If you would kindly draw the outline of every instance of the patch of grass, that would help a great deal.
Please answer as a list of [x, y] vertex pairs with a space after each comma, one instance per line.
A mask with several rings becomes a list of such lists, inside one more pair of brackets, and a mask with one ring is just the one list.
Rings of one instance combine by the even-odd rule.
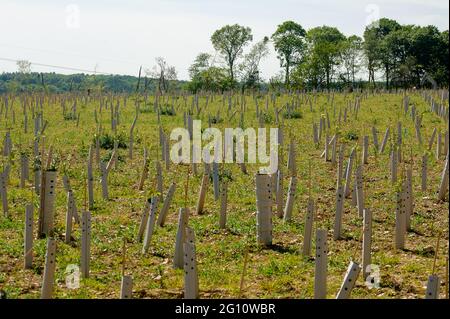
[[166, 106], [164, 106], [160, 108], [160, 114], [162, 115], [171, 116], [175, 116], [176, 114], [174, 110], [173, 111], [172, 107]]
[[78, 119], [78, 116], [74, 113], [66, 113], [64, 116], [64, 120], [67, 121], [74, 121]]
[[[105, 149], [114, 149], [114, 142], [117, 141], [118, 145], [117, 143], [118, 148], [122, 148], [123, 149], [127, 148], [127, 144], [125, 135], [121, 133], [119, 134], [115, 137], [107, 133], [99, 136], [99, 142], [100, 148]], [[95, 137], [93, 141], [93, 142], [95, 146]]]
[[139, 109], [140, 114], [141, 113], [144, 114], [153, 113], [153, 107], [151, 106], [145, 106]]
[[354, 131], [349, 131], [345, 133], [344, 138], [348, 141], [355, 141], [359, 139], [358, 133]]
[[[174, 116], [160, 116], [160, 124], [153, 109], [153, 96], [149, 96], [147, 113], [141, 96], [141, 113], [135, 131], [132, 160], [122, 148], [128, 143], [128, 130], [135, 117], [134, 98], [130, 96], [126, 108], [121, 105], [118, 132], [122, 132], [119, 153], [120, 165], [113, 167], [108, 178], [109, 199], [103, 199], [99, 180], [100, 174], [96, 156], [94, 166], [94, 205], [92, 209], [91, 262], [90, 278], [82, 281], [79, 289], [68, 289], [65, 285], [65, 271], [68, 264], [79, 264], [81, 231], [80, 225], [73, 224], [72, 244], [64, 244], [67, 196], [62, 183], [63, 171], [69, 178], [79, 213], [84, 209], [86, 161], [97, 127], [101, 125], [104, 138], [99, 159], [109, 160], [114, 146], [114, 135], [110, 128], [109, 108], [94, 121], [93, 110], [99, 105], [100, 97], [94, 96], [78, 104], [86, 104], [86, 109], [80, 108], [82, 120], [77, 128], [64, 120], [54, 99], [44, 99], [43, 109], [49, 124], [43, 144], [45, 155], [52, 144], [55, 154], [59, 154], [64, 167], [58, 166], [55, 203], [55, 236], [57, 241], [55, 285], [54, 298], [118, 298], [120, 289], [123, 239], [126, 238], [126, 256], [125, 273], [133, 276], [133, 298], [183, 298], [183, 270], [172, 269], [180, 206], [190, 208], [189, 225], [195, 231], [200, 298], [236, 298], [239, 294], [240, 279], [247, 249], [249, 254], [243, 294], [247, 298], [312, 298], [314, 294], [314, 265], [315, 231], [312, 236], [311, 256], [302, 256], [305, 218], [309, 196], [315, 201], [314, 229], [328, 229], [327, 298], [333, 298], [339, 289], [350, 259], [355, 257], [360, 263], [363, 223], [350, 199], [345, 199], [341, 240], [333, 240], [337, 166], [320, 158], [323, 149], [324, 133], [317, 149], [312, 140], [311, 123], [317, 122], [319, 114], [329, 114], [333, 126], [337, 124], [327, 93], [306, 93], [301, 106], [301, 118], [284, 121], [285, 142], [293, 139], [296, 143], [297, 185], [292, 221], [285, 222], [272, 213], [273, 246], [263, 248], [257, 244], [257, 211], [255, 191], [255, 175], [262, 163], [246, 164], [248, 174], [243, 174], [236, 163], [219, 164], [219, 180], [228, 182], [227, 220], [225, 229], [219, 229], [220, 200], [214, 201], [212, 184], [208, 184], [204, 214], [195, 214], [203, 168], [202, 164], [197, 165], [198, 175], [191, 173], [185, 198], [188, 166], [171, 163], [168, 170], [161, 160], [161, 147], [159, 143], [159, 125], [168, 135], [175, 127], [183, 127], [183, 113], [189, 112], [191, 104], [189, 95], [186, 106], [181, 100]], [[420, 192], [421, 157], [425, 147], [418, 145], [414, 132], [414, 124], [408, 116], [400, 116], [405, 135], [403, 135], [405, 164], [413, 167], [414, 212], [412, 219], [413, 232], [406, 233], [404, 250], [394, 249], [395, 227], [395, 189], [389, 178], [389, 149], [377, 154], [370, 148], [368, 162], [364, 167], [365, 206], [372, 210], [372, 263], [379, 266], [383, 285], [376, 289], [367, 289], [360, 277], [351, 298], [423, 298], [423, 286], [431, 270], [437, 230], [442, 230], [444, 238], [448, 232], [448, 202], [437, 201], [436, 195], [444, 162], [443, 158], [436, 159], [434, 150], [429, 154], [428, 191]], [[24, 210], [28, 203], [33, 203], [36, 228], [38, 220], [39, 197], [32, 190], [34, 174], [30, 171], [30, 178], [21, 189], [19, 150], [28, 151], [32, 170], [34, 133], [30, 125], [27, 134], [23, 130], [21, 98], [10, 100], [16, 112], [15, 126], [8, 119], [13, 145], [13, 156], [4, 157], [0, 168], [11, 167], [7, 189], [9, 217], [5, 219], [0, 212], [0, 287], [12, 298], [39, 298], [45, 259], [46, 239], [33, 239], [33, 269], [23, 270]], [[376, 126], [380, 143], [387, 126], [395, 133], [399, 110], [391, 107], [400, 101], [403, 93], [374, 93], [361, 100], [361, 107], [357, 119], [350, 117], [326, 133], [340, 132], [337, 147], [344, 146], [344, 170], [349, 156], [359, 136], [368, 135], [372, 146], [371, 127]], [[163, 172], [163, 196], [174, 181], [176, 188], [164, 227], [155, 227], [148, 253], [142, 255], [142, 244], [136, 238], [146, 200], [156, 193], [156, 161], [161, 161]], [[421, 131], [425, 144], [435, 127], [444, 133], [447, 124], [433, 113], [424, 113]], [[265, 95], [261, 97], [260, 110], [266, 113], [264, 123], [274, 123], [275, 109], [292, 102], [292, 96], [283, 93], [265, 110]], [[203, 131], [209, 114], [223, 114], [221, 95], [209, 99], [208, 109], [197, 115], [194, 107], [195, 119], [203, 119]], [[259, 126], [253, 97], [247, 96], [247, 108], [244, 121], [245, 127]], [[148, 175], [142, 191], [136, 189], [142, 169], [144, 145], [148, 151]], [[284, 201], [287, 197], [290, 175], [286, 168], [287, 148], [280, 150], [280, 164], [284, 173]], [[334, 103], [336, 110], [345, 108], [357, 96], [352, 93], [346, 95], [335, 92]], [[407, 92], [419, 114], [430, 107], [419, 92]], [[222, 122], [214, 123], [216, 128], [236, 127], [240, 121], [238, 113], [230, 122], [225, 114]], [[445, 256], [449, 243], [442, 238], [438, 256]], [[438, 257], [436, 268], [441, 275], [445, 267], [445, 258]], [[120, 95], [108, 95], [114, 105], [124, 97]], [[199, 105], [206, 105], [206, 97], [199, 94]], [[311, 188], [309, 181], [309, 161], [311, 161]], [[313, 109], [309, 108], [309, 99], [313, 99]]]
[[210, 119], [211, 124], [215, 124], [222, 123], [224, 121], [223, 118], [220, 118], [215, 115], [213, 116], [211, 116]]
[[295, 111], [289, 111], [283, 112], [283, 118], [288, 119], [301, 119], [303, 118], [303, 114], [299, 111], [297, 110], [293, 110]]
[[273, 118], [272, 115], [265, 112], [263, 112], [260, 114], [260, 118], [262, 118], [263, 123], [267, 124], [271, 124], [273, 122]]

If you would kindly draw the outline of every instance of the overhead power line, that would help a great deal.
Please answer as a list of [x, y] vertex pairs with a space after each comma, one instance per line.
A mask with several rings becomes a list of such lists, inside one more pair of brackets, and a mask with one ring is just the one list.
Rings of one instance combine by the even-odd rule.
[[[99, 71], [83, 69], [72, 67], [60, 66], [48, 64], [39, 63], [28, 61], [32, 65], [46, 67], [60, 69], [73, 71], [77, 71], [87, 73], [99, 74], [106, 75], [113, 75], [114, 73], [101, 72]], [[12, 62], [16, 63], [22, 60], [19, 60], [7, 58], [0, 57], [0, 60], [3, 61]]]

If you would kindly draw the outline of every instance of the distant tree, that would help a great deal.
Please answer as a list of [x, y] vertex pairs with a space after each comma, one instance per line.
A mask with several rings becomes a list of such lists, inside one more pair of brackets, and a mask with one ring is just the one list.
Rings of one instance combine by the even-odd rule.
[[413, 86], [419, 87], [423, 85], [434, 86], [448, 84], [448, 35], [443, 37], [437, 28], [432, 26], [401, 25], [393, 20], [382, 18], [373, 25], [366, 28], [364, 35], [365, 42], [364, 49], [368, 62], [369, 72], [370, 76], [368, 80], [374, 82], [374, 74], [377, 69], [383, 72], [385, 77], [385, 85], [387, 89], [396, 86], [410, 87]]
[[264, 58], [268, 56], [269, 52], [268, 44], [269, 40], [269, 37], [264, 37], [262, 40], [254, 44], [249, 53], [244, 56], [244, 61], [239, 67], [242, 74], [243, 89], [248, 88], [256, 87], [260, 81], [260, 76], [259, 67], [260, 63]]
[[292, 73], [291, 78], [292, 86], [299, 89], [307, 88], [310, 89], [317, 89], [322, 87], [326, 81], [326, 73], [324, 68], [317, 53], [312, 51], [305, 57], [304, 61], [295, 68]]
[[439, 45], [440, 48], [437, 57], [437, 67], [434, 75], [436, 80], [443, 85], [448, 88], [449, 86], [450, 75], [449, 72], [449, 56], [450, 58], [449, 49], [449, 31], [447, 30], [440, 34], [440, 38]]
[[277, 27], [277, 31], [271, 36], [274, 43], [274, 47], [278, 55], [278, 59], [280, 60], [280, 66], [285, 68], [285, 85], [289, 85], [290, 79], [290, 71], [292, 67], [298, 65], [303, 60], [306, 48], [305, 38], [306, 32], [301, 25], [292, 21], [285, 21]]
[[187, 85], [187, 89], [195, 93], [202, 90], [207, 91], [222, 91], [227, 89], [231, 87], [231, 80], [226, 69], [219, 67], [213, 66], [213, 58], [210, 54], [206, 53], [200, 53], [189, 68], [189, 73], [191, 80], [189, 84]]
[[410, 25], [407, 25], [390, 32], [384, 39], [383, 42], [384, 51], [383, 52], [390, 60], [389, 65], [390, 69], [389, 74], [389, 86], [396, 85], [402, 85], [406, 87], [412, 82], [418, 69], [414, 66], [417, 64], [416, 58], [412, 53], [413, 40], [412, 35], [414, 31], [414, 26]]
[[277, 91], [281, 90], [283, 87], [284, 82], [286, 77], [285, 76], [284, 71], [280, 71], [269, 79], [269, 85], [270, 89]]
[[367, 66], [368, 74], [368, 81], [369, 85], [375, 85], [375, 73], [378, 67], [378, 48], [377, 35], [374, 28], [366, 28], [364, 35], [364, 41], [363, 48], [365, 60]]
[[[449, 66], [448, 61], [449, 57], [448, 36], [448, 31], [445, 39], [435, 26], [416, 26], [410, 28], [409, 35], [409, 55], [415, 58], [414, 81], [416, 86], [420, 86], [425, 76], [429, 77], [432, 82], [440, 82], [441, 84], [448, 83], [448, 70]], [[440, 72], [444, 71], [446, 69], [447, 77], [441, 77]]]
[[339, 65], [345, 37], [336, 27], [322, 26], [308, 30], [307, 36], [309, 45], [309, 54], [314, 56], [314, 61], [319, 65], [315, 68], [319, 70], [322, 69], [325, 73], [326, 84], [329, 89], [335, 69], [335, 67]]
[[385, 39], [390, 33], [401, 28], [400, 24], [397, 21], [385, 18], [379, 20], [366, 27], [364, 34], [366, 56], [368, 57], [368, 62], [369, 72], [371, 75], [373, 83], [375, 81], [374, 76], [375, 71], [379, 67], [383, 68], [385, 74], [386, 84], [386, 88], [389, 88], [389, 83], [391, 72], [393, 68], [392, 51], [389, 46], [388, 40]]
[[177, 80], [177, 74], [176, 70], [174, 66], [169, 66], [165, 60], [165, 59], [161, 57], [155, 58], [156, 64], [151, 70], [146, 70], [146, 74], [151, 77], [158, 80], [158, 89], [160, 93], [164, 93], [169, 91], [170, 87], [170, 83]]
[[19, 81], [13, 80], [9, 81], [8, 81], [5, 86], [7, 92], [16, 93], [20, 90], [21, 85], [20, 85]]
[[341, 54], [342, 65], [345, 71], [345, 79], [347, 83], [351, 83], [353, 88], [355, 84], [355, 76], [357, 72], [359, 72], [361, 66], [362, 52], [363, 41], [359, 36], [353, 35], [346, 39], [343, 43], [342, 47]]
[[27, 74], [31, 73], [31, 62], [30, 62], [26, 60], [18, 60], [16, 63], [18, 68], [18, 72], [23, 74]]
[[215, 31], [211, 38], [212, 43], [214, 48], [222, 55], [228, 67], [230, 77], [232, 82], [236, 81], [235, 80], [235, 66], [237, 61], [241, 56], [243, 52], [243, 49], [253, 38], [250, 28], [242, 26], [237, 24], [233, 25], [227, 25], [218, 30]]
[[202, 72], [208, 69], [211, 65], [212, 56], [208, 53], [199, 53], [195, 59], [192, 65], [189, 67], [188, 71], [191, 79], [195, 78], [198, 75]]

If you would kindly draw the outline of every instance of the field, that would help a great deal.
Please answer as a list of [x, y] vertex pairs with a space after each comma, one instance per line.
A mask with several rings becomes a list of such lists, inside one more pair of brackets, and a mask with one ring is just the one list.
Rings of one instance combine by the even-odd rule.
[[[273, 214], [273, 243], [266, 247], [257, 244], [255, 178], [259, 164], [247, 164], [247, 174], [243, 173], [238, 164], [220, 164], [220, 176], [228, 178], [228, 203], [226, 229], [219, 229], [220, 200], [214, 201], [212, 181], [208, 186], [204, 212], [198, 216], [195, 212], [203, 171], [203, 164], [199, 164], [198, 173], [194, 175], [190, 166], [171, 163], [168, 170], [161, 158], [158, 115], [155, 111], [155, 96], [76, 95], [15, 95], [1, 98], [0, 133], [3, 140], [8, 129], [12, 142], [12, 153], [2, 157], [2, 169], [10, 165], [9, 181], [7, 185], [8, 217], [0, 215], [0, 288], [11, 298], [40, 298], [47, 239], [37, 237], [37, 223], [39, 216], [39, 196], [35, 193], [33, 179], [33, 115], [41, 109], [39, 99], [42, 99], [43, 123], [48, 122], [38, 146], [46, 155], [51, 145], [54, 158], [58, 158], [55, 209], [56, 267], [53, 298], [119, 298], [122, 272], [133, 277], [133, 298], [183, 298], [184, 272], [173, 267], [179, 207], [190, 207], [189, 225], [195, 230], [199, 298], [314, 298], [315, 238], [313, 233], [311, 256], [302, 256], [302, 250], [307, 203], [310, 196], [317, 206], [313, 228], [328, 230], [327, 298], [335, 298], [344, 278], [350, 260], [361, 262], [363, 222], [351, 198], [345, 199], [341, 239], [333, 240], [333, 227], [336, 209], [336, 188], [337, 166], [319, 155], [324, 151], [325, 137], [339, 133], [338, 146], [345, 144], [344, 170], [352, 148], [356, 147], [355, 167], [361, 163], [363, 136], [369, 136], [368, 163], [363, 165], [364, 206], [372, 211], [372, 264], [378, 265], [380, 273], [379, 287], [368, 288], [360, 275], [351, 295], [352, 298], [424, 298], [428, 277], [434, 272], [441, 278], [440, 297], [445, 298], [446, 262], [448, 255], [448, 197], [439, 201], [438, 193], [446, 158], [444, 135], [448, 130], [448, 122], [430, 110], [430, 102], [423, 97], [430, 94], [437, 103], [441, 102], [441, 91], [410, 91], [400, 92], [257, 94], [245, 94], [244, 127], [260, 127], [256, 112], [255, 97], [266, 127], [276, 127], [275, 107], [279, 110], [288, 103], [293, 109], [289, 114], [286, 107], [280, 112], [279, 121], [284, 137], [280, 167], [284, 174], [284, 192], [286, 197], [290, 176], [287, 166], [289, 141], [295, 142], [297, 184], [292, 219], [287, 222]], [[69, 178], [80, 215], [86, 204], [86, 173], [88, 154], [100, 126], [103, 146], [107, 146], [105, 135], [112, 136], [110, 107], [120, 104], [117, 134], [127, 147], [119, 144], [117, 165], [112, 165], [108, 178], [109, 200], [103, 199], [98, 163], [94, 155], [94, 207], [90, 209], [92, 220], [89, 278], [83, 278], [77, 290], [66, 287], [66, 267], [71, 264], [80, 265], [81, 230], [79, 224], [74, 224], [71, 243], [65, 243], [67, 194], [63, 185], [63, 175]], [[136, 240], [145, 201], [156, 193], [156, 164], [159, 160], [163, 168], [163, 196], [174, 181], [176, 188], [164, 228], [156, 225], [147, 254], [142, 254], [142, 244]], [[208, 116], [214, 117], [212, 126], [220, 129], [240, 127], [243, 96], [199, 95], [200, 115], [193, 106], [194, 119], [202, 119], [203, 128], [208, 127]], [[412, 190], [414, 207], [404, 249], [395, 249], [396, 193], [408, 167], [413, 171]], [[183, 114], [194, 105], [192, 96], [164, 96], [158, 99], [161, 126], [168, 137], [175, 127], [184, 127]], [[34, 207], [33, 263], [31, 269], [24, 269], [24, 241], [25, 207], [31, 201]], [[391, 183], [390, 151], [396, 139], [398, 121], [402, 124], [402, 161], [398, 165], [398, 183]], [[30, 179], [20, 188], [20, 156], [26, 153], [30, 159]], [[313, 142], [313, 125], [328, 114], [331, 128], [326, 125], [318, 146]], [[377, 128], [380, 145], [387, 127], [391, 135], [382, 154], [374, 148], [372, 126]], [[148, 149], [148, 175], [142, 191], [137, 188], [142, 172], [144, 146]], [[428, 178], [426, 191], [421, 190], [422, 154], [428, 154]], [[419, 145], [411, 112], [413, 104], [422, 120], [420, 130], [423, 142]], [[430, 151], [428, 145], [434, 129], [443, 136], [441, 154], [436, 158], [436, 137]], [[137, 113], [132, 160], [128, 155], [130, 128]], [[112, 150], [100, 148], [100, 159], [110, 160]], [[24, 104], [27, 110], [28, 130], [24, 132]], [[409, 97], [408, 112], [404, 112], [404, 97]], [[356, 99], [360, 104], [357, 116], [354, 109]], [[70, 113], [76, 99], [76, 112]], [[448, 98], [444, 103], [448, 113]], [[344, 123], [344, 108], [348, 113]], [[439, 250], [435, 250], [440, 235]]]

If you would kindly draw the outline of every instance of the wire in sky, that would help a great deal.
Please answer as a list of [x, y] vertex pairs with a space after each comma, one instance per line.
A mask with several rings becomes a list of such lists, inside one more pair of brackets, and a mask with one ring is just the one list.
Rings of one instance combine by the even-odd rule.
[[[87, 73], [99, 74], [106, 75], [112, 75], [115, 73], [99, 72], [101, 71], [83, 69], [71, 67], [53, 65], [49, 64], [38, 63], [29, 61], [32, 65], [60, 69], [73, 71], [77, 71]], [[0, 57], [0, 60], [3, 61], [12, 62], [16, 63], [21, 60], [18, 60], [7, 58]]]

